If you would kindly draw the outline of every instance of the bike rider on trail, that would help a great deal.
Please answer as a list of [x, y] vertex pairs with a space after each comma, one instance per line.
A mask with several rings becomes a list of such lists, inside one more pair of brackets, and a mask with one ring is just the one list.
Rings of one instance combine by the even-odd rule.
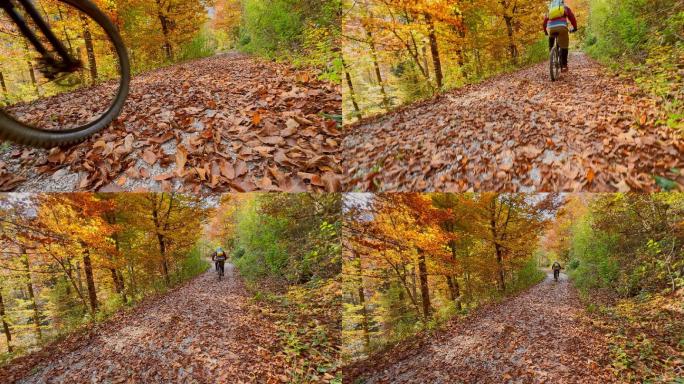
[[557, 281], [559, 278], [560, 272], [562, 268], [562, 267], [558, 261], [555, 261], [552, 266], [552, 268], [554, 275], [554, 279]]
[[[549, 10], [544, 19], [543, 27], [545, 35], [549, 35], [549, 48], [553, 49], [555, 41], [558, 38], [558, 43], [561, 49], [561, 55], [560, 59], [562, 72], [566, 72], [568, 68], [569, 40], [569, 32], [575, 32], [577, 29], [577, 22], [575, 16], [570, 8], [564, 4], [564, 0], [552, 0], [549, 4]], [[568, 25], [568, 20], [572, 25], [574, 30], [569, 30]]]
[[227, 260], [227, 256], [224, 250], [219, 246], [212, 254], [212, 261], [214, 261], [216, 270], [222, 275], [224, 275], [224, 271], [225, 261]]

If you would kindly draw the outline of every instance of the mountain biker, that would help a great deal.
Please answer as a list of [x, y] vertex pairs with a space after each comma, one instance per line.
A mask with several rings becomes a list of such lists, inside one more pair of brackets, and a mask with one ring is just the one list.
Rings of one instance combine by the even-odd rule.
[[224, 250], [219, 246], [212, 254], [212, 259], [215, 263], [216, 272], [217, 271], [219, 271], [220, 275], [224, 275], [224, 269], [225, 261], [227, 260], [227, 256]]
[[552, 266], [552, 269], [554, 273], [554, 279], [557, 281], [559, 277], [562, 267], [558, 261], [555, 261]]
[[[549, 36], [549, 48], [552, 49], [557, 38], [560, 47], [561, 55], [560, 59], [562, 72], [566, 72], [568, 68], [569, 40], [569, 32], [575, 32], [577, 29], [577, 22], [575, 16], [570, 8], [564, 4], [564, 0], [552, 0], [549, 4], [549, 11], [545, 16], [543, 25], [544, 33]], [[573, 30], [568, 29], [568, 20], [572, 24]]]

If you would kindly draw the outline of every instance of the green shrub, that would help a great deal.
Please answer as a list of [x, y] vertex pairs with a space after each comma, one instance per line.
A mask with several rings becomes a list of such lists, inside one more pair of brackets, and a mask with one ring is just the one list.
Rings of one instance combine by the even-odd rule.
[[537, 267], [537, 260], [534, 258], [530, 258], [524, 263], [520, 269], [518, 269], [514, 277], [513, 283], [510, 287], [511, 292], [516, 292], [521, 291], [544, 280], [546, 274]]
[[179, 273], [181, 282], [200, 274], [207, 270], [210, 265], [203, 256], [201, 252], [201, 247], [197, 244], [191, 251], [181, 262], [181, 267]]
[[217, 44], [216, 40], [208, 31], [204, 30], [202, 32], [195, 36], [192, 40], [187, 43], [182, 45], [180, 51], [178, 59], [181, 60], [187, 60], [212, 56], [216, 52]]
[[648, 92], [663, 99], [669, 116], [666, 123], [673, 127], [682, 127], [684, 115], [681, 110], [684, 106], [684, 84], [680, 69], [681, 59], [684, 55], [684, 43], [681, 38], [681, 32], [684, 28], [684, 8], [680, 0], [593, 0], [590, 4], [591, 9], [585, 41], [586, 51], [593, 57], [603, 63], [628, 74], [642, 88]]
[[523, 64], [533, 64], [541, 62], [548, 60], [549, 56], [549, 46], [548, 39], [545, 37], [536, 42], [525, 49], [523, 59]]
[[240, 49], [246, 52], [257, 54], [272, 59], [281, 59], [289, 61], [296, 66], [308, 66], [320, 70], [320, 78], [338, 83], [341, 79], [342, 67], [339, 51], [340, 22], [339, 15], [341, 7], [339, 0], [298, 0], [244, 0], [241, 26], [238, 39]]

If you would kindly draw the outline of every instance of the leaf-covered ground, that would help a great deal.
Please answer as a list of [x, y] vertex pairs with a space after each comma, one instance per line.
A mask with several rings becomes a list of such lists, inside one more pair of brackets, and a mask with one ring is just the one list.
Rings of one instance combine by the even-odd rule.
[[463, 191], [468, 189], [506, 191], [649, 191], [660, 187], [681, 188], [684, 183], [684, 139], [664, 123], [656, 102], [642, 94], [633, 83], [607, 74], [607, 70], [581, 53], [574, 53], [570, 59], [570, 71], [553, 85], [549, 79], [547, 62], [517, 72], [499, 76], [478, 85], [472, 85], [445, 94], [435, 99], [411, 105], [379, 118], [371, 118], [349, 126], [342, 147], [343, 163], [346, 170], [345, 189], [352, 190], [416, 191]]
[[354, 363], [344, 369], [345, 382], [352, 383], [360, 379], [366, 383], [541, 383], [608, 383], [616, 381], [608, 367], [610, 361], [605, 337], [596, 329], [585, 315], [575, 291], [570, 285], [565, 274], [557, 284], [549, 273], [545, 281], [515, 298], [483, 308], [464, 320], [455, 320], [443, 330], [431, 336], [424, 336], [400, 344], [368, 359]]
[[287, 366], [275, 325], [265, 320], [257, 308], [249, 303], [250, 296], [231, 265], [226, 264], [226, 279], [219, 282], [213, 269], [167, 294], [147, 301], [130, 311], [118, 314], [112, 319], [93, 328], [87, 335], [75, 334], [39, 352], [19, 358], [9, 365], [0, 369], [0, 382], [35, 383], [135, 382], [156, 383], [168, 382], [185, 383], [278, 383], [289, 381]]
[[[19, 191], [128, 190], [160, 190], [179, 189], [191, 192], [271, 190], [300, 191], [331, 191], [341, 189], [340, 143], [341, 134], [335, 117], [340, 115], [341, 98], [338, 87], [318, 80], [305, 71], [296, 71], [284, 65], [265, 61], [236, 53], [231, 53], [176, 65], [142, 74], [133, 78], [130, 93], [120, 117], [109, 127], [80, 144], [65, 148], [55, 148], [49, 151], [14, 145], [0, 150], [0, 191], [15, 190]], [[50, 103], [59, 109], [60, 97], [48, 99]], [[45, 109], [44, 103], [34, 103], [37, 110]], [[97, 99], [98, 91], [92, 91], [89, 98]], [[62, 94], [63, 99], [80, 95]], [[23, 113], [31, 112], [22, 106]], [[65, 104], [74, 105], [69, 99]]]
[[595, 316], [606, 330], [614, 367], [622, 379], [627, 382], [675, 383], [684, 376], [684, 290], [680, 288], [677, 292], [668, 294], [641, 295], [635, 298], [621, 299], [616, 302], [610, 299], [606, 303], [603, 297], [590, 296], [590, 304], [596, 309]]

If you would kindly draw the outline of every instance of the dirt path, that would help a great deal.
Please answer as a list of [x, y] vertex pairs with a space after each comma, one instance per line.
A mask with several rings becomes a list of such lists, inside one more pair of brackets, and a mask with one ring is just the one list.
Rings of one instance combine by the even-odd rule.
[[[122, 114], [112, 125], [83, 143], [66, 148], [49, 151], [14, 145], [0, 150], [0, 191], [13, 190], [19, 191], [128, 190], [162, 190], [179, 189], [192, 192], [261, 190], [318, 191], [339, 189], [342, 173], [339, 149], [341, 134], [333, 117], [340, 114], [341, 97], [338, 87], [315, 79], [313, 75], [278, 64], [235, 53], [230, 53], [171, 66], [135, 76]], [[97, 99], [97, 91], [90, 96]]]
[[548, 73], [548, 63], [543, 63], [514, 73], [498, 76], [486, 82], [450, 92], [435, 99], [408, 106], [397, 112], [350, 126], [342, 147], [343, 163], [347, 171], [346, 189], [398, 191], [463, 191], [469, 189], [507, 191], [578, 191], [651, 190], [657, 187], [652, 175], [662, 176], [684, 185], [684, 173], [677, 175], [670, 170], [684, 167], [684, 139], [675, 136], [675, 131], [662, 123], [655, 102], [640, 94], [636, 86], [625, 80], [607, 76], [604, 68], [580, 53], [573, 53], [570, 58], [571, 72], [552, 85]]
[[69, 338], [60, 343], [53, 354], [39, 358], [29, 355], [0, 370], [0, 382], [35, 383], [126, 383], [133, 382], [160, 383], [164, 382], [187, 383], [237, 382], [242, 383], [277, 383], [288, 372], [277, 342], [278, 338], [274, 325], [264, 320], [248, 306], [249, 296], [231, 265], [227, 265], [226, 278], [219, 282], [213, 269], [176, 290], [150, 302], [146, 302], [123, 316], [118, 316], [106, 323], [85, 342], [72, 343]]
[[417, 347], [395, 348], [367, 362], [353, 365], [345, 375], [345, 380], [352, 382], [359, 377], [365, 378], [365, 383], [517, 383], [608, 383], [614, 381], [605, 367], [608, 353], [602, 335], [588, 324], [574, 290], [570, 285], [565, 274], [557, 284], [550, 273], [544, 282], [517, 297], [489, 307], [462, 321], [458, 321]]

